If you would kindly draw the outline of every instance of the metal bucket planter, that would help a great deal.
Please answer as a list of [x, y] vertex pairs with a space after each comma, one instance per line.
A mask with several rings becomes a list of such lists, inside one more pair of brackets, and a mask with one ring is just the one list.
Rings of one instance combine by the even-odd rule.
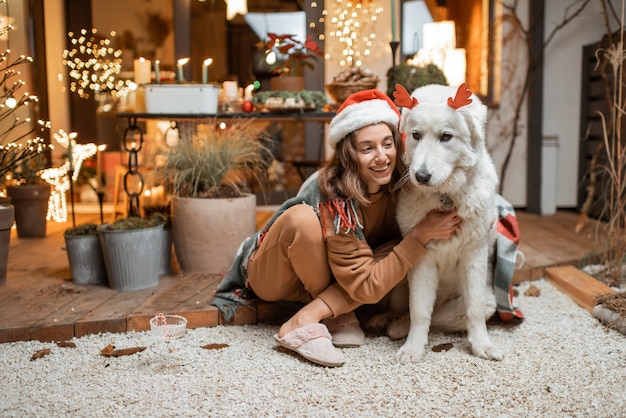
[[79, 284], [98, 284], [107, 283], [107, 278], [106, 269], [101, 249], [99, 235], [64, 235], [66, 249], [73, 282]]
[[166, 227], [162, 230], [160, 242], [161, 244], [161, 249], [159, 252], [160, 256], [159, 269], [159, 274], [162, 275], [169, 274], [171, 270], [172, 241], [172, 235], [171, 228]]
[[128, 230], [107, 230], [103, 228], [99, 228], [99, 237], [110, 287], [117, 290], [126, 291], [146, 289], [158, 285], [162, 252], [162, 241], [164, 224], [152, 227]]
[[11, 232], [11, 228], [14, 222], [14, 209], [12, 205], [8, 204], [0, 204], [0, 286], [4, 285], [6, 282], [7, 269], [10, 245]]

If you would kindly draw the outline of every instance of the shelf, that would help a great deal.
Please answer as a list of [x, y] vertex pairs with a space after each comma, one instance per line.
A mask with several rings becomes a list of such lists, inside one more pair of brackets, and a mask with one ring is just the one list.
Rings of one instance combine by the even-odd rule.
[[248, 119], [254, 118], [255, 119], [270, 121], [291, 121], [295, 120], [306, 121], [328, 122], [335, 116], [335, 112], [301, 111], [296, 112], [282, 112], [276, 113], [257, 112], [243, 113], [245, 112], [233, 113], [203, 114], [165, 114], [143, 113], [119, 112], [115, 115], [119, 118], [138, 119], [156, 119], [179, 120], [188, 120], [211, 119], [217, 120]]

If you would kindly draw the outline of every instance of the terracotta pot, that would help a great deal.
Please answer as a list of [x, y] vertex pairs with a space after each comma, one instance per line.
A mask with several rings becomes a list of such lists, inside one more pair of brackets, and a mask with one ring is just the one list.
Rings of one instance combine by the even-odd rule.
[[48, 202], [51, 192], [51, 186], [48, 184], [25, 184], [17, 186], [7, 186], [7, 194], [11, 199], [15, 213], [15, 220], [18, 238], [44, 238], [46, 233]]
[[272, 91], [300, 91], [304, 90], [305, 86], [305, 80], [304, 76], [293, 76], [281, 75], [283, 76], [272, 77], [270, 80], [270, 86]]
[[224, 273], [230, 266], [242, 241], [256, 231], [256, 195], [249, 194], [244, 197], [224, 199], [190, 198], [173, 197], [171, 210], [172, 234], [174, 249], [181, 271], [186, 272], [201, 272], [213, 274]]
[[0, 286], [4, 285], [6, 282], [7, 269], [10, 245], [11, 229], [14, 222], [14, 207], [9, 204], [0, 204]]

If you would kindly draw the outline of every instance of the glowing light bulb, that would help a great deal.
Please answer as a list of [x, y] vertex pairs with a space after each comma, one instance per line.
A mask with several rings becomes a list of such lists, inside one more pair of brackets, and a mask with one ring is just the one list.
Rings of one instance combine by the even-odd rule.
[[265, 60], [268, 65], [273, 65], [276, 63], [277, 59], [276, 54], [274, 51], [271, 51], [267, 53]]

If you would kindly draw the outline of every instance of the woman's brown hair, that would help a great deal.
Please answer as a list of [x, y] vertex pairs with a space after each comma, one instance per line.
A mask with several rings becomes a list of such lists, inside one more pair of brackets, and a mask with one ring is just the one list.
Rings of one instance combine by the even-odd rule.
[[[325, 200], [346, 199], [354, 199], [360, 204], [370, 204], [366, 185], [360, 176], [355, 143], [357, 130], [352, 132], [338, 142], [334, 154], [319, 171], [318, 181], [321, 194]], [[397, 151], [396, 166], [392, 176], [391, 182], [383, 187], [383, 191], [392, 192], [396, 183], [400, 180], [407, 169], [403, 161], [404, 145], [397, 127], [387, 123], [392, 133], [395, 147]]]

